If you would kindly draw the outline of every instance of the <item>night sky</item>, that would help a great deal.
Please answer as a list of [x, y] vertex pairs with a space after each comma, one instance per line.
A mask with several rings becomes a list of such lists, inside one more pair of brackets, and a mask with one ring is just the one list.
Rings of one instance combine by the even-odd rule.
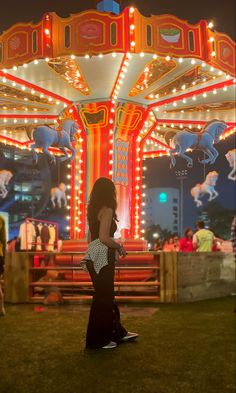
[[[122, 7], [130, 6], [134, 6], [138, 8], [142, 14], [148, 16], [152, 14], [173, 14], [192, 23], [196, 23], [201, 19], [205, 19], [213, 22], [216, 30], [227, 34], [235, 40], [235, 0], [198, 0], [194, 1], [188, 0], [122, 0]], [[235, 208], [235, 182], [228, 180], [227, 175], [229, 172], [229, 165], [224, 155], [229, 150], [235, 147], [235, 141], [234, 137], [230, 137], [226, 141], [222, 141], [216, 146], [220, 154], [216, 162], [213, 166], [208, 165], [204, 166], [197, 163], [197, 157], [203, 153], [197, 152], [195, 155], [194, 168], [188, 171], [188, 177], [184, 184], [185, 192], [185, 225], [191, 225], [198, 212], [189, 193], [190, 189], [197, 183], [201, 183], [204, 178], [204, 170], [206, 174], [211, 170], [216, 170], [220, 174], [216, 188], [220, 194], [217, 200], [224, 206], [230, 208]], [[76, 13], [87, 9], [96, 7], [96, 0], [88, 0], [84, 1], [74, 0], [63, 1], [59, 0], [23, 0], [6, 1], [1, 4], [0, 21], [0, 30], [1, 32], [7, 29], [17, 22], [36, 22], [40, 20], [45, 12], [52, 11], [63, 17], [67, 17], [72, 13]], [[163, 158], [146, 160], [145, 164], [148, 168], [146, 175], [146, 182], [149, 187], [178, 187], [179, 183], [175, 178], [174, 170], [170, 170], [168, 156]], [[177, 159], [177, 164], [176, 169], [186, 169], [186, 164], [182, 159]]]
[[[142, 14], [148, 16], [152, 14], [173, 14], [192, 23], [197, 23], [200, 19], [213, 20], [216, 30], [220, 32], [224, 32], [235, 39], [235, 0], [182, 0], [123, 0], [121, 3], [123, 8], [127, 6], [134, 6], [138, 8]], [[65, 1], [59, 0], [11, 0], [1, 2], [0, 23], [0, 31], [7, 29], [13, 24], [19, 22], [39, 21], [45, 12], [55, 12], [59, 15], [65, 17], [72, 13], [76, 13], [91, 8], [95, 8], [97, 0], [69, 0]]]

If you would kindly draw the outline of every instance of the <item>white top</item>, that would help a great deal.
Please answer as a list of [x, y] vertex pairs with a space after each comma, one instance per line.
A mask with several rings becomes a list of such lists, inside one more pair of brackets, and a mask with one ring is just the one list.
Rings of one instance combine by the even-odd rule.
[[31, 221], [26, 223], [25, 222], [20, 225], [19, 238], [20, 236], [20, 248], [21, 250], [25, 250], [27, 249], [31, 250], [34, 245], [35, 239], [36, 234], [34, 226]]
[[90, 243], [88, 247], [88, 249], [83, 259], [80, 263], [81, 266], [87, 273], [88, 271], [86, 264], [87, 261], [91, 261], [93, 262], [94, 270], [98, 275], [100, 271], [104, 266], [108, 265], [108, 247], [102, 243], [99, 239], [96, 239]]

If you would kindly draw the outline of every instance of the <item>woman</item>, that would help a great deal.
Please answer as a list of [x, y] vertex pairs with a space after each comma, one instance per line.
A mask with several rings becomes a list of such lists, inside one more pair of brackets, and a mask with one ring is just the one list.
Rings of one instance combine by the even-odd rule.
[[89, 233], [88, 237], [89, 245], [88, 250], [82, 263], [82, 267], [89, 272], [95, 291], [91, 307], [87, 331], [86, 342], [86, 347], [93, 349], [99, 348], [108, 349], [116, 348], [117, 343], [135, 339], [139, 334], [127, 332], [120, 322], [120, 316], [118, 308], [114, 301], [114, 277], [116, 257], [117, 251], [122, 257], [126, 257], [126, 252], [123, 246], [114, 240], [113, 236], [117, 229], [117, 217], [116, 213], [117, 205], [115, 184], [109, 179], [101, 177], [94, 184], [89, 200], [87, 214], [89, 229]]
[[184, 237], [180, 239], [179, 246], [179, 251], [182, 252], [192, 252], [194, 251], [193, 242], [193, 232], [191, 228], [186, 228], [184, 232]]
[[163, 251], [167, 252], [172, 251], [174, 251], [174, 242], [173, 237], [171, 237], [164, 242]]
[[3, 316], [5, 315], [4, 300], [3, 294], [1, 286], [1, 276], [3, 275], [4, 267], [4, 262], [6, 247], [6, 234], [5, 223], [4, 219], [0, 216], [0, 317], [1, 315]]
[[178, 236], [174, 236], [173, 239], [173, 251], [174, 251], [178, 252], [179, 250], [179, 240]]
[[160, 240], [161, 239], [157, 239], [154, 245], [154, 251], [161, 251], [162, 249], [162, 244]]

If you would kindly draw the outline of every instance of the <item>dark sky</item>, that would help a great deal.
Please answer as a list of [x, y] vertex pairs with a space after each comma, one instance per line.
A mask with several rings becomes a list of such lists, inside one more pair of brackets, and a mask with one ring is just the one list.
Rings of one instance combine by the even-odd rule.
[[[162, 14], [166, 13], [173, 14], [192, 23], [197, 23], [200, 19], [213, 20], [215, 25], [215, 29], [220, 32], [224, 32], [235, 39], [235, 0], [147, 0], [122, 0], [122, 7], [130, 6], [132, 5], [138, 8], [143, 15], [158, 14]], [[71, 13], [76, 13], [91, 8], [95, 8], [96, 4], [96, 0], [37, 0], [7, 0], [1, 1], [0, 22], [0, 32], [10, 27], [17, 22], [39, 21], [44, 13], [50, 11], [55, 11], [58, 15], [66, 17]]]

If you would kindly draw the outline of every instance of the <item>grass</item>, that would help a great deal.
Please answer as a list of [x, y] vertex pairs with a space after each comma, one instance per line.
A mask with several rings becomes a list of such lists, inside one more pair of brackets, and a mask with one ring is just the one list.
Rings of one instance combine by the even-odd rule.
[[132, 331], [137, 331], [140, 335], [137, 342], [123, 344], [113, 350], [84, 351], [84, 340], [88, 315], [88, 307], [80, 305], [44, 309], [40, 312], [34, 312], [34, 305], [8, 306], [6, 317], [0, 319], [0, 393], [7, 393], [142, 393], [235, 393], [235, 319], [233, 298], [223, 298], [184, 305], [149, 305], [148, 308], [143, 305], [121, 307], [122, 321]]

